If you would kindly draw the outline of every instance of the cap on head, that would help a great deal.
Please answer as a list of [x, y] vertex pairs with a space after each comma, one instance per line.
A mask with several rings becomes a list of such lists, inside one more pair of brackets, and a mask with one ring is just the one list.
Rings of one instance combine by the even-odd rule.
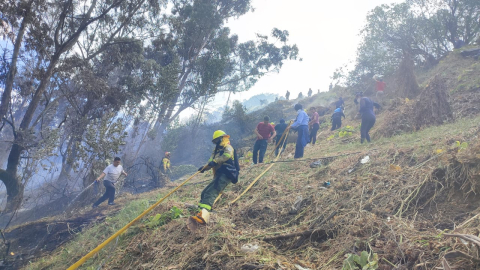
[[281, 123], [285, 123], [285, 120], [284, 119], [280, 119], [279, 123], [280, 122]]
[[303, 108], [301, 104], [296, 104], [294, 107], [295, 110], [297, 111], [302, 109]]
[[226, 135], [227, 135], [224, 131], [220, 130], [218, 130], [213, 133], [213, 137], [212, 141], [216, 140], [217, 139]]

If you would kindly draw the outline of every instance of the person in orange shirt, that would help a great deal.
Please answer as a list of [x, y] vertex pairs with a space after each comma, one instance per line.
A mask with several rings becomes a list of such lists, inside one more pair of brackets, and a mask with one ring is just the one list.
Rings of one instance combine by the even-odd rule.
[[373, 77], [376, 82], [376, 97], [378, 101], [383, 100], [384, 95], [384, 91], [386, 87], [386, 83], [384, 82], [382, 78]]

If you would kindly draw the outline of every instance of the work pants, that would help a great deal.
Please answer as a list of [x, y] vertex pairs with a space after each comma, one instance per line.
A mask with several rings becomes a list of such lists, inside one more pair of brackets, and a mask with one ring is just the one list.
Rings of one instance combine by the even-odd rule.
[[331, 131], [333, 131], [340, 128], [342, 124], [341, 117], [339, 118], [336, 117], [332, 119], [332, 126]]
[[275, 150], [275, 156], [278, 156], [279, 153], [279, 149], [282, 148], [281, 154], [282, 153], [283, 153], [286, 147], [286, 134], [285, 136], [280, 142], [281, 136], [282, 135], [277, 135], [276, 138], [276, 145], [278, 145], [276, 149]]
[[297, 129], [298, 135], [296, 143], [296, 146], [294, 158], [302, 158], [304, 154], [304, 148], [308, 142], [309, 135], [308, 134], [308, 126], [304, 125], [306, 126], [299, 126]]
[[112, 182], [107, 180], [104, 180], [103, 183], [106, 189], [106, 190], [102, 197], [99, 198], [94, 204], [94, 206], [97, 206], [103, 202], [108, 199], [108, 203], [110, 204], [114, 202], [115, 194], [115, 188]]
[[370, 138], [369, 133], [370, 130], [374, 125], [376, 121], [376, 117], [373, 115], [368, 114], [366, 115], [362, 115], [361, 132], [361, 143], [363, 143], [366, 138], [367, 142], [370, 142]]
[[310, 138], [309, 142], [313, 145], [315, 144], [318, 130], [319, 130], [319, 125], [320, 124], [316, 123], [312, 125], [312, 128], [310, 134]]
[[258, 157], [258, 161], [259, 163], [263, 163], [263, 159], [266, 151], [267, 149], [268, 143], [269, 142], [265, 139], [261, 140], [257, 140], [254, 145], [253, 150], [253, 163], [256, 164], [257, 164], [257, 155]]
[[201, 208], [203, 204], [209, 207], [203, 207], [208, 210], [212, 210], [207, 208], [212, 207], [215, 200], [218, 196], [226, 187], [231, 181], [224, 173], [217, 172], [217, 173], [214, 177], [213, 181], [203, 190], [201, 194], [200, 206]]

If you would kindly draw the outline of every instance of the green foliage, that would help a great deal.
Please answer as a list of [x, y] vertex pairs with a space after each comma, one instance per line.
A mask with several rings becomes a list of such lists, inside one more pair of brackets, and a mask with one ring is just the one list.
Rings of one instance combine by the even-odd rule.
[[340, 68], [333, 73], [332, 80], [343, 81], [345, 77], [348, 85], [366, 86], [371, 82], [371, 78], [374, 74], [393, 75], [405, 53], [409, 54], [418, 66], [430, 67], [434, 65], [452, 49], [456, 38], [461, 38], [467, 45], [480, 36], [480, 26], [477, 19], [480, 15], [480, 2], [475, 0], [460, 0], [456, 1], [442, 0], [438, 1], [428, 0], [412, 0], [401, 3], [378, 6], [368, 13], [366, 24], [361, 31], [362, 41], [358, 47], [356, 65], [354, 69], [349, 72]]
[[331, 140], [335, 138], [341, 138], [348, 137], [352, 136], [355, 131], [355, 130], [353, 127], [349, 126], [345, 126], [335, 131], [335, 133], [328, 137], [327, 140]]
[[458, 150], [458, 152], [460, 152], [467, 149], [468, 145], [468, 143], [467, 142], [463, 142], [457, 141], [456, 140], [455, 145]]
[[186, 131], [184, 129], [185, 125], [180, 123], [178, 119], [176, 119], [173, 123], [167, 127], [166, 133], [163, 137], [161, 142], [161, 146], [162, 150], [170, 152], [173, 152], [181, 141], [181, 137], [182, 133]]
[[178, 208], [174, 206], [169, 211], [162, 214], [157, 214], [148, 218], [148, 219], [144, 221], [145, 226], [150, 229], [160, 226], [162, 226], [168, 223], [172, 220], [177, 219], [183, 217], [183, 212]]
[[357, 270], [355, 269], [364, 270], [373, 270], [378, 268], [378, 256], [375, 252], [373, 255], [365, 251], [362, 251], [360, 256], [359, 256], [355, 254], [349, 254], [347, 255], [347, 259], [344, 260], [344, 262], [342, 270]]
[[233, 103], [231, 108], [227, 108], [224, 112], [222, 116], [222, 122], [224, 123], [229, 122], [233, 123], [239, 127], [240, 127], [241, 132], [245, 132], [247, 129], [247, 124], [254, 119], [248, 114], [247, 115], [247, 110], [245, 106], [244, 106], [237, 100], [236, 99]]
[[189, 175], [194, 173], [197, 171], [197, 167], [193, 165], [187, 164], [189, 165], [185, 165], [173, 166], [171, 167], [172, 171], [170, 175], [169, 175], [172, 180], [174, 180], [186, 175]]

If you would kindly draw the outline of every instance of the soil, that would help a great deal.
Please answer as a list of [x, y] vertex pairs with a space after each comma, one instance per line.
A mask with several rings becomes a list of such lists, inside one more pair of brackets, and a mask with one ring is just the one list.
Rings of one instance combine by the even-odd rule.
[[8, 242], [6, 248], [0, 250], [1, 254], [8, 254], [6, 258], [0, 266], [0, 269], [19, 269], [29, 263], [30, 260], [44, 257], [70, 240], [87, 227], [104, 220], [106, 216], [102, 211], [90, 211], [85, 215], [57, 221], [47, 220], [43, 220], [35, 222], [31, 222], [21, 226], [11, 229], [4, 233], [5, 238]]

